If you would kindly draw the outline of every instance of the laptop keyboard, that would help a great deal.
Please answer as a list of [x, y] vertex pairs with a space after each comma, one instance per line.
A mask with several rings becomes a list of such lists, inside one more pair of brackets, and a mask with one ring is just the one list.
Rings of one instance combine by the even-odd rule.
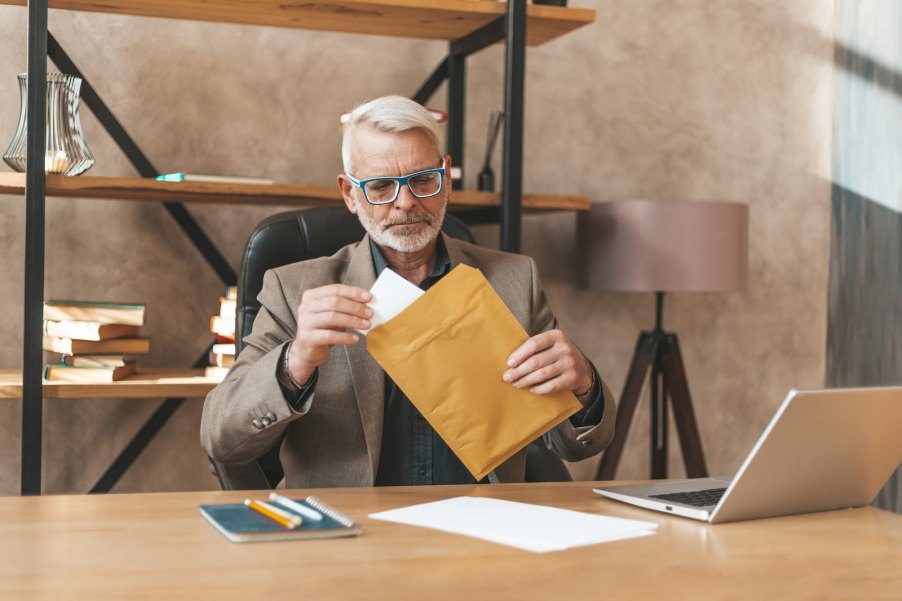
[[654, 495], [648, 495], [652, 498], [684, 504], [699, 507], [703, 507], [717, 504], [725, 492], [726, 488], [711, 489]]

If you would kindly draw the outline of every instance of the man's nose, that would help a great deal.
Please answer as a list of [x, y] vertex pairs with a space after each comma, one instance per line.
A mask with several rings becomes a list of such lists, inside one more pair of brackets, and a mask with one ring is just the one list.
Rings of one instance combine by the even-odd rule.
[[394, 204], [397, 209], [407, 211], [412, 209], [415, 207], [418, 200], [412, 193], [407, 185], [402, 185], [400, 188], [397, 199], [395, 200]]

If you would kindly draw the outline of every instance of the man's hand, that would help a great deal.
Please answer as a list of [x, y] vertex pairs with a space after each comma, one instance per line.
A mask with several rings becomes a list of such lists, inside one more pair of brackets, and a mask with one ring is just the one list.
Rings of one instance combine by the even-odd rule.
[[288, 365], [291, 375], [295, 382], [302, 384], [308, 381], [316, 367], [325, 362], [333, 346], [356, 344], [360, 338], [357, 334], [345, 331], [347, 328], [364, 329], [369, 328], [373, 310], [366, 305], [371, 299], [371, 294], [365, 289], [339, 284], [334, 284], [308, 290], [304, 292], [297, 310], [297, 332], [288, 351]]
[[567, 390], [585, 395], [592, 386], [593, 378], [592, 371], [587, 359], [562, 331], [554, 329], [544, 332], [532, 337], [512, 353], [508, 360], [508, 368], [503, 375], [503, 380], [510, 383], [516, 388], [529, 388], [530, 392], [537, 394], [547, 394]]

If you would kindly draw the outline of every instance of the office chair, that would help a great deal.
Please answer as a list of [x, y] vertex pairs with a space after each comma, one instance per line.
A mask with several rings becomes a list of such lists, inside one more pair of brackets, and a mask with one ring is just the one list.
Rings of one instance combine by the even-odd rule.
[[[279, 213], [266, 218], [252, 232], [243, 255], [239, 275], [236, 323], [236, 352], [240, 353], [243, 346], [243, 338], [250, 333], [260, 306], [257, 297], [262, 287], [264, 273], [269, 269], [295, 262], [333, 254], [342, 247], [360, 240], [365, 232], [358, 219], [343, 206], [331, 206]], [[272, 449], [256, 460], [246, 464], [220, 463], [211, 460], [211, 467], [224, 490], [253, 489], [272, 489], [282, 480], [283, 472], [278, 458], [281, 439]], [[527, 448], [526, 481], [570, 481], [571, 477], [563, 462], [539, 441]], [[448, 236], [474, 243], [472, 233], [458, 217], [447, 214], [442, 229]]]

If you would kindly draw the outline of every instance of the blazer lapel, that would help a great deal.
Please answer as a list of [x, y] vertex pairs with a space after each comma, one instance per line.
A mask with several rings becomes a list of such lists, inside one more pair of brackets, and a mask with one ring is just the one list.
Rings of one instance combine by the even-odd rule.
[[440, 235], [442, 235], [445, 246], [452, 269], [463, 262], [463, 255], [457, 242], [457, 240], [443, 233]]
[[[378, 466], [383, 428], [384, 410], [384, 375], [381, 368], [367, 350], [364, 336], [356, 345], [346, 345], [345, 349], [364, 431], [368, 453], [372, 464], [371, 484], [374, 479]], [[369, 240], [366, 235], [353, 252], [343, 283], [349, 285], [367, 289], [371, 288], [375, 281], [375, 277]]]

